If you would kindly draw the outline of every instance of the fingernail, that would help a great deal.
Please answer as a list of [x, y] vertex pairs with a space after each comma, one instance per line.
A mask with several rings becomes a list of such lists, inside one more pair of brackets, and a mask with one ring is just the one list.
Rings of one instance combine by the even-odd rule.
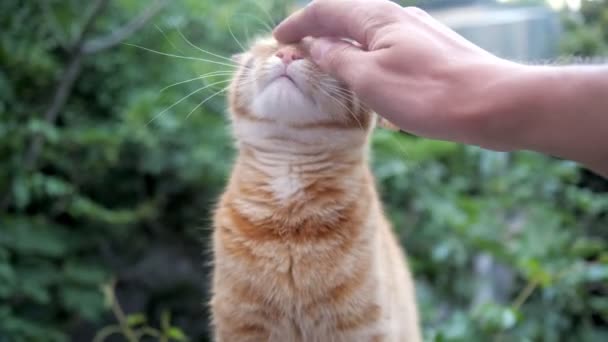
[[327, 39], [321, 38], [314, 40], [311, 45], [310, 54], [314, 62], [318, 64], [319, 62], [323, 60], [324, 57], [331, 47], [331, 44]]

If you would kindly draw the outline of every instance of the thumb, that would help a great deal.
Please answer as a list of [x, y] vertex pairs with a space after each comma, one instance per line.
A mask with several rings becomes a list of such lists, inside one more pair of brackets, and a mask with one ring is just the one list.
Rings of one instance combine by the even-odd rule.
[[354, 86], [362, 67], [362, 61], [367, 53], [359, 47], [353, 44], [343, 40], [332, 38], [314, 38], [305, 40], [305, 45], [309, 52], [311, 59], [325, 72], [339, 80], [344, 82], [349, 85]]

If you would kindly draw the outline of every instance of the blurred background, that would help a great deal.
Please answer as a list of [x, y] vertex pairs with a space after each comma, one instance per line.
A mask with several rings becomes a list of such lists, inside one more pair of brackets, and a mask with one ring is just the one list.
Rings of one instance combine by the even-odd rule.
[[[197, 50], [194, 45], [226, 57], [238, 51], [252, 36], [268, 33], [272, 26], [307, 1], [273, 0], [193, 0], [169, 1], [109, 0], [1, 0], [0, 13], [0, 341], [209, 341], [208, 313], [205, 305], [208, 295], [210, 212], [228, 177], [234, 152], [226, 120], [223, 90], [231, 67], [219, 58]], [[387, 210], [410, 257], [415, 276], [426, 341], [608, 341], [608, 182], [571, 163], [532, 153], [500, 153], [378, 130], [373, 137], [373, 166]], [[608, 0], [489, 1], [439, 0], [400, 2], [421, 6], [468, 38], [501, 56], [533, 64], [608, 54]], [[160, 55], [145, 48], [176, 56]]]

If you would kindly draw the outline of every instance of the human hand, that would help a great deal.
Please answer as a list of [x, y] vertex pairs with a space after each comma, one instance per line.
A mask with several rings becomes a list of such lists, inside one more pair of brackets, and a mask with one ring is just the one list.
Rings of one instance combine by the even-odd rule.
[[[317, 0], [287, 19], [276, 28], [274, 35], [280, 42], [289, 43], [299, 41], [306, 37], [322, 37], [305, 41], [313, 60], [325, 71], [347, 84], [371, 108], [405, 131], [422, 136], [479, 145], [493, 149], [506, 150], [514, 148], [506, 139], [500, 139], [507, 126], [515, 126], [518, 121], [512, 122], [489, 114], [485, 107], [488, 95], [495, 85], [519, 72], [523, 66], [503, 60], [474, 45], [420, 9], [411, 7], [405, 8], [386, 0]], [[346, 38], [356, 41], [357, 45], [348, 43], [340, 38]]]

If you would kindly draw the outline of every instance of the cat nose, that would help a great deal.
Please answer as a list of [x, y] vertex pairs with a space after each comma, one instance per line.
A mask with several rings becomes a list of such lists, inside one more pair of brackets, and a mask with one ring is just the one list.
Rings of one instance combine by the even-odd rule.
[[302, 59], [303, 57], [302, 53], [296, 48], [294, 47], [283, 47], [278, 50], [275, 55], [282, 60], [285, 65], [289, 65], [291, 63], [296, 60]]

